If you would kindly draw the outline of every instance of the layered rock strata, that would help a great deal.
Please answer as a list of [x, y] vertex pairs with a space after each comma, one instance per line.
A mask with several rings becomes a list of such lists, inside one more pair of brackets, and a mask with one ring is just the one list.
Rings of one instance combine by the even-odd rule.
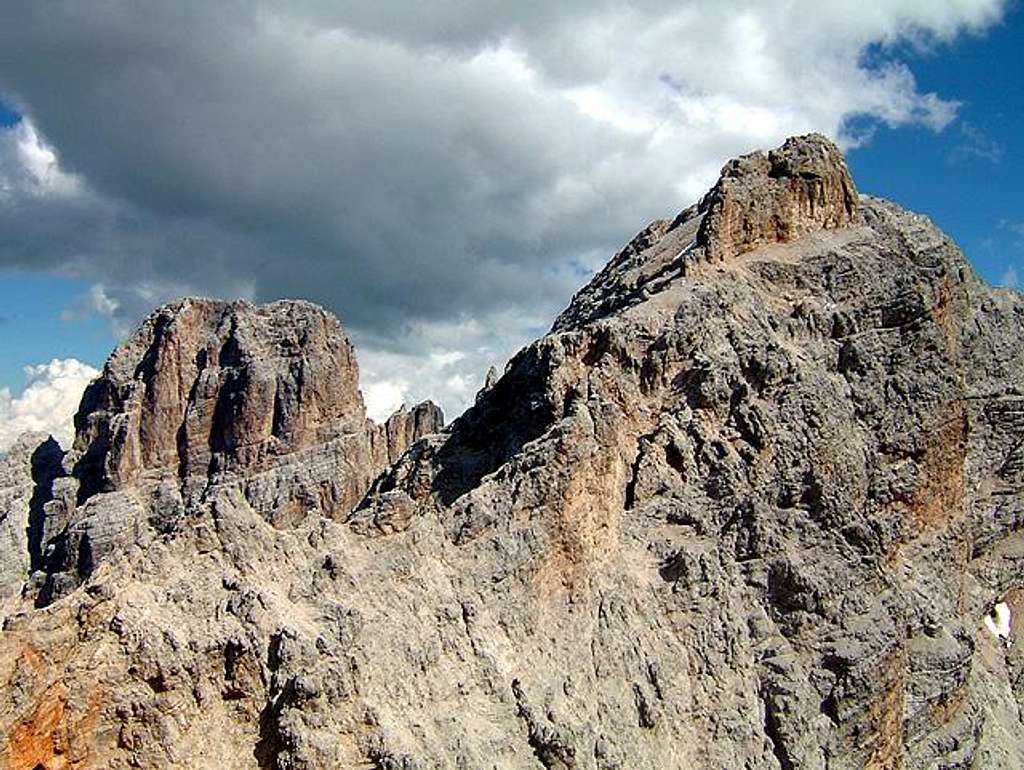
[[698, 208], [703, 215], [697, 235], [697, 243], [704, 248], [709, 259], [725, 260], [762, 246], [791, 241], [805, 234], [819, 230], [843, 228], [858, 222], [858, 194], [841, 153], [832, 143], [817, 135], [790, 138], [781, 148], [767, 152], [755, 152], [730, 161], [723, 169], [719, 181], [701, 202]]
[[289, 462], [289, 457], [314, 447], [320, 455], [328, 445], [349, 468], [333, 480], [343, 484], [328, 490], [322, 511], [347, 510], [359, 499], [372, 478], [419, 436], [441, 429], [443, 416], [434, 404], [422, 404], [409, 413], [403, 407], [382, 430], [368, 422], [358, 384], [358, 368], [351, 343], [335, 316], [308, 302], [283, 301], [261, 306], [201, 299], [187, 299], [162, 308], [150, 316], [128, 342], [114, 352], [100, 376], [86, 391], [77, 421], [75, 475], [81, 482], [80, 498], [121, 489], [141, 479], [176, 477], [204, 485], [235, 477], [251, 478]]

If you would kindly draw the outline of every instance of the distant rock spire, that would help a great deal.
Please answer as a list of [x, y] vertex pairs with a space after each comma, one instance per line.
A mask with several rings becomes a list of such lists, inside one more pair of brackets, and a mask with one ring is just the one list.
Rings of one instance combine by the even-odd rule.
[[295, 512], [316, 508], [329, 515], [343, 513], [358, 501], [375, 476], [421, 435], [439, 430], [444, 423], [440, 410], [429, 401], [402, 412], [382, 427], [368, 420], [358, 386], [358, 368], [352, 344], [337, 317], [312, 303], [283, 300], [265, 305], [189, 298], [159, 308], [111, 355], [101, 375], [86, 391], [76, 420], [75, 475], [80, 481], [79, 503], [96, 493], [121, 489], [141, 478], [175, 478], [186, 488], [205, 489], [209, 484], [302, 464], [298, 454], [330, 445], [337, 467], [322, 462], [306, 468], [309, 483], [297, 484], [294, 473], [282, 471], [271, 495], [249, 494], [251, 504], [273, 521], [301, 519]]

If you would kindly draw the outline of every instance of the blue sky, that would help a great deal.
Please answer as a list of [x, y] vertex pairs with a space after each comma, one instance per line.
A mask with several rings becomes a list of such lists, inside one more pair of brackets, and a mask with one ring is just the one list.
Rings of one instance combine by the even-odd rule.
[[116, 342], [107, 319], [77, 309], [84, 303], [89, 291], [89, 281], [4, 270], [0, 275], [0, 340], [0, 385], [10, 385], [13, 392], [20, 392], [23, 382], [22, 366], [43, 363], [54, 358], [75, 358], [99, 368]]
[[918, 126], [889, 129], [867, 120], [864, 126], [876, 129], [869, 142], [847, 154], [860, 191], [891, 199], [907, 208], [929, 216], [956, 241], [979, 273], [990, 283], [1002, 284], [1016, 271], [1024, 282], [1024, 157], [1021, 145], [1024, 101], [1024, 13], [1016, 3], [1004, 22], [981, 36], [961, 38], [956, 44], [940, 46], [927, 53], [900, 52], [915, 74], [920, 89], [962, 102], [955, 122], [939, 133]]
[[[98, 315], [75, 311], [84, 305], [90, 289], [90, 280], [7, 269], [0, 271], [0, 387], [8, 387], [13, 394], [22, 393], [25, 383], [23, 368], [27, 365], [36, 365], [57, 358], [76, 358], [98, 369], [116, 342], [109, 323]], [[0, 100], [0, 127], [10, 128], [20, 122], [21, 116]]]
[[[402, 401], [437, 400], [453, 415], [470, 402], [486, 371], [546, 327], [584, 278], [578, 267], [597, 268], [647, 222], [696, 201], [727, 158], [811, 129], [863, 138], [847, 156], [860, 188], [928, 215], [955, 238], [984, 279], [996, 283], [1024, 279], [1024, 170], [1017, 127], [1024, 117], [1022, 0], [889, 0], [866, 9], [861, 0], [646, 0], [642, 3], [505, 4], [460, 8], [424, 0], [410, 16], [359, 3], [322, 16], [314, 3], [281, 4], [272, 18], [255, 5], [153, 0], [161, 23], [117, 0], [98, 13], [84, 4], [11, 4], [0, 39], [0, 419], [5, 415], [2, 388], [21, 392], [24, 366], [73, 357], [98, 368], [123, 331], [158, 303], [185, 293], [254, 298], [305, 297], [336, 311], [355, 339], [371, 413], [384, 416]], [[938, 132], [952, 102], [958, 103], [955, 119]]]

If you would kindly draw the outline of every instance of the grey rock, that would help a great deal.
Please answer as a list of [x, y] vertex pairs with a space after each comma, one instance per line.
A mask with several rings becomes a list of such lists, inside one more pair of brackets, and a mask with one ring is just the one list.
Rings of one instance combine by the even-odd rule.
[[403, 406], [388, 418], [383, 426], [387, 444], [387, 456], [389, 465], [397, 461], [410, 446], [422, 437], [440, 432], [444, 426], [444, 416], [441, 408], [429, 401], [425, 401], [416, 405], [410, 410]]
[[363, 404], [358, 388], [358, 371], [352, 346], [337, 320], [317, 306], [301, 302], [280, 302], [265, 306], [188, 298], [158, 310], [110, 357], [101, 375], [87, 390], [77, 420], [75, 475], [82, 481], [81, 496], [120, 489], [140, 478], [172, 476], [215, 480], [229, 474], [252, 475], [277, 466], [280, 458], [307, 447], [357, 437], [349, 451], [363, 453], [362, 465], [370, 466]]
[[86, 389], [76, 421], [75, 445], [45, 484], [36, 484], [38, 535], [29, 590], [43, 607], [73, 590], [102, 562], [133, 547], [146, 548], [152, 536], [169, 537], [190, 524], [188, 514], [225, 487], [239, 491], [250, 508], [276, 528], [294, 527], [310, 514], [342, 518], [362, 498], [374, 477], [416, 440], [443, 427], [442, 411], [430, 402], [400, 410], [381, 426], [367, 419], [358, 384], [358, 369], [350, 341], [335, 316], [308, 302], [282, 301], [264, 305], [190, 298], [160, 308], [109, 358], [100, 377]]
[[703, 216], [697, 236], [697, 244], [705, 249], [708, 259], [725, 260], [765, 245], [788, 242], [816, 230], [841, 228], [859, 222], [857, 191], [839, 149], [823, 136], [812, 134], [787, 140], [781, 147], [768, 153], [756, 152], [731, 161], [723, 168], [719, 181], [699, 204], [699, 211]]
[[[89, 554], [88, 570], [43, 566], [51, 596], [37, 609], [29, 575], [20, 602], [9, 600], [0, 645], [2, 755], [13, 767], [466, 768], [662, 768], [895, 769], [1024, 766], [1021, 616], [1024, 611], [1024, 361], [1022, 296], [983, 285], [951, 241], [923, 218], [856, 191], [835, 146], [813, 134], [732, 163], [704, 202], [645, 229], [575, 298], [547, 336], [524, 348], [448, 429], [430, 407], [402, 413], [383, 427], [366, 426], [354, 378], [339, 392], [319, 390], [317, 416], [283, 437], [265, 432], [261, 409], [240, 407], [228, 434], [262, 437], [255, 443], [185, 442], [202, 462], [184, 473], [124, 425], [182, 426], [179, 407], [147, 416], [142, 389], [108, 366], [124, 397], [85, 401], [76, 448], [63, 463], [77, 472], [50, 484], [53, 550]], [[312, 496], [295, 518], [275, 519], [291, 495], [329, 479], [355, 491], [327, 507]], [[24, 452], [6, 470], [7, 514], [21, 518], [28, 483]], [[237, 391], [258, 403], [281, 384], [276, 363]], [[998, 601], [1012, 611], [1006, 638], [991, 633], [984, 620]], [[124, 373], [146, 362], [142, 343], [124, 354]], [[218, 399], [230, 375], [216, 374], [207, 393]], [[12, 553], [16, 573], [30, 560]], [[3, 548], [29, 547], [11, 536]], [[297, 398], [289, 415], [307, 414]]]
[[0, 457], [0, 609], [19, 595], [28, 575], [39, 566], [41, 542], [45, 539], [43, 505], [51, 496], [55, 479], [60, 475], [63, 453], [55, 440], [43, 433], [24, 433], [4, 456]]

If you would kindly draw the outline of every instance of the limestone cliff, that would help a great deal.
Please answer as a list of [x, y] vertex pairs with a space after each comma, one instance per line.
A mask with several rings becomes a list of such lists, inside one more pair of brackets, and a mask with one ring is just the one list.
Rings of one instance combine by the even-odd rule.
[[700, 203], [699, 210], [703, 215], [697, 235], [697, 243], [704, 248], [709, 259], [724, 260], [765, 245], [787, 242], [817, 230], [842, 228], [858, 222], [858, 200], [857, 191], [840, 151], [830, 142], [815, 138], [797, 137], [789, 139], [782, 147], [767, 153], [756, 152], [731, 161], [723, 169], [719, 181]]
[[254, 512], [276, 527], [292, 527], [311, 514], [342, 519], [363, 496], [374, 477], [416, 440], [443, 427], [442, 411], [430, 402], [397, 411], [383, 426], [366, 419], [352, 344], [335, 316], [308, 302], [283, 301], [265, 305], [191, 298], [157, 309], [108, 360], [100, 376], [86, 389], [76, 421], [75, 445], [65, 458], [49, 455], [52, 478], [33, 495], [37, 505], [27, 530], [39, 533], [19, 555], [31, 564], [29, 589], [45, 605], [76, 587], [106, 555], [122, 549], [136, 538], [143, 523], [159, 532], [172, 531], [217, 490], [231, 488], [241, 495]]
[[549, 334], [523, 349], [447, 430], [429, 405], [400, 414], [381, 429], [365, 421], [350, 346], [328, 315], [307, 305], [256, 307], [191, 301], [158, 312], [112, 360], [84, 400], [75, 449], [55, 468], [52, 451], [23, 447], [0, 471], [6, 613], [0, 641], [0, 759], [10, 768], [777, 768], [781, 770], [1021, 767], [1024, 649], [1016, 625], [1024, 609], [1024, 349], [1024, 300], [979, 282], [953, 243], [923, 218], [857, 192], [837, 148], [813, 134], [732, 162], [703, 202], [646, 228], [574, 297]]

